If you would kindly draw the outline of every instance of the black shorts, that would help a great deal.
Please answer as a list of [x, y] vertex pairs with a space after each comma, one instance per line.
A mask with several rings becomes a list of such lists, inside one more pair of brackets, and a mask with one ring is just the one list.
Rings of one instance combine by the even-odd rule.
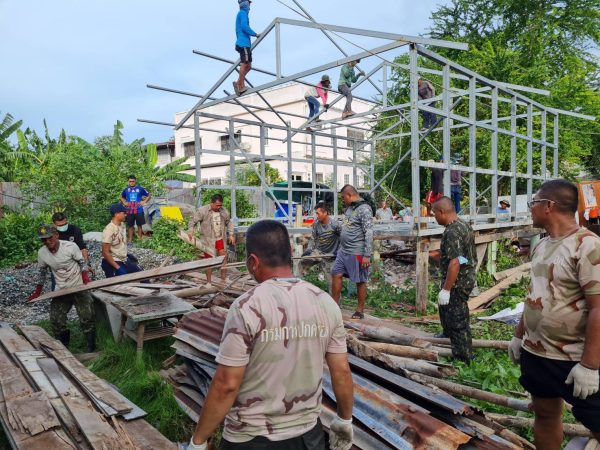
[[252, 61], [252, 52], [251, 48], [247, 47], [240, 47], [236, 45], [235, 49], [240, 55], [241, 64], [242, 63], [251, 63]]
[[573, 406], [573, 416], [594, 433], [600, 433], [600, 392], [590, 396], [583, 400], [573, 396], [573, 384], [564, 384], [571, 370], [578, 362], [554, 360], [537, 356], [523, 349], [521, 353], [521, 372], [520, 383], [532, 396], [540, 398], [561, 398]]
[[146, 223], [144, 214], [142, 211], [141, 213], [129, 214], [127, 214], [126, 221], [127, 226], [132, 228], [135, 224], [140, 227]]
[[263, 436], [256, 437], [249, 441], [241, 443], [235, 443], [229, 442], [223, 439], [221, 445], [221, 450], [325, 450], [329, 449], [329, 444], [323, 429], [322, 423], [318, 420], [317, 424], [309, 431], [297, 437], [280, 441], [272, 441]]

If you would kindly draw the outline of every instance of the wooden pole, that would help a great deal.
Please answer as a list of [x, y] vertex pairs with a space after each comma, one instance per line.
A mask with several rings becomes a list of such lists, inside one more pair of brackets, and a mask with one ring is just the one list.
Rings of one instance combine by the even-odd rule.
[[[490, 419], [502, 425], [525, 429], [533, 429], [534, 419], [530, 418], [514, 416], [510, 416], [494, 413], [486, 413], [485, 415]], [[591, 432], [587, 428], [580, 424], [563, 424], [563, 433], [570, 436], [591, 437], [592, 436]]]
[[388, 343], [365, 341], [360, 341], [368, 346], [380, 352], [395, 356], [402, 357], [425, 360], [428, 361], [439, 361], [438, 353], [427, 349], [423, 349], [410, 346], [397, 345]]
[[485, 401], [491, 403], [521, 411], [530, 412], [530, 402], [526, 400], [522, 400], [508, 397], [455, 383], [446, 380], [442, 380], [429, 376], [406, 371], [406, 377], [414, 381], [422, 384], [435, 386], [443, 390], [452, 395], [458, 395]]
[[424, 238], [417, 244], [416, 263], [416, 288], [417, 292], [416, 297], [416, 311], [422, 314], [426, 313], [428, 298], [429, 270], [429, 247], [430, 241], [428, 238]]
[[[489, 348], [496, 349], [507, 350], [511, 341], [482, 340], [472, 340], [472, 348]], [[451, 345], [450, 339], [446, 338], [422, 337], [421, 339], [429, 342], [433, 344], [442, 345]]]
[[346, 328], [352, 329], [360, 332], [367, 337], [376, 341], [409, 346], [420, 348], [427, 348], [432, 346], [432, 344], [420, 338], [413, 336], [401, 333], [386, 327], [380, 326], [374, 327], [376, 326], [363, 325], [356, 322], [344, 321], [344, 324]]
[[388, 355], [389, 358], [401, 368], [414, 372], [438, 378], [444, 377], [455, 376], [458, 372], [454, 367], [438, 366], [422, 360], [418, 360], [401, 357], [398, 356]]

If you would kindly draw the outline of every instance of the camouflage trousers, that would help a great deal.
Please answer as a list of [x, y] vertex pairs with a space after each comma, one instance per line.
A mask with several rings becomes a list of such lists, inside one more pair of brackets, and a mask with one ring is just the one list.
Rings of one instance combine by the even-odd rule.
[[54, 336], [58, 336], [67, 330], [67, 316], [73, 305], [74, 305], [80, 320], [80, 324], [83, 334], [92, 333], [95, 329], [94, 310], [94, 304], [91, 295], [87, 292], [81, 292], [52, 299], [50, 306], [50, 318], [51, 326]]
[[468, 303], [469, 295], [459, 291], [453, 290], [451, 292], [449, 304], [444, 306], [439, 306], [439, 314], [444, 334], [450, 339], [451, 343], [453, 357], [464, 361], [470, 363], [472, 356], [472, 339], [470, 327], [470, 317]]

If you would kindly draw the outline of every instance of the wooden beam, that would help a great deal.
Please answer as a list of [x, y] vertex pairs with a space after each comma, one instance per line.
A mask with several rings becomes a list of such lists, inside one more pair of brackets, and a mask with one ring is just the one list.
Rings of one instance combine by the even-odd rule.
[[32, 301], [39, 301], [52, 298], [57, 298], [68, 295], [85, 291], [123, 284], [136, 281], [188, 272], [196, 270], [200, 270], [218, 267], [223, 264], [224, 256], [220, 256], [215, 258], [205, 259], [183, 263], [166, 267], [161, 267], [114, 277], [104, 279], [91, 282], [87, 284], [51, 292], [45, 294]]
[[504, 289], [508, 288], [512, 284], [518, 281], [523, 277], [527, 276], [528, 272], [517, 272], [506, 278], [491, 288], [485, 291], [478, 296], [473, 298], [468, 301], [469, 310], [473, 311], [481, 307], [486, 305], [498, 297]]
[[527, 262], [519, 266], [502, 271], [495, 274], [494, 275], [495, 280], [497, 281], [501, 281], [510, 276], [516, 273], [521, 272], [526, 272], [530, 270], [531, 268], [531, 262]]

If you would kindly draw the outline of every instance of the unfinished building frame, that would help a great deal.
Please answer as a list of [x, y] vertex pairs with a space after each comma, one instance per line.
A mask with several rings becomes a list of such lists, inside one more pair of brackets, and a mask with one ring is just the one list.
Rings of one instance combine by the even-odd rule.
[[[256, 93], [266, 106], [257, 106], [225, 91], [226, 97], [214, 98], [215, 92], [236, 73], [239, 63], [198, 51], [193, 53], [231, 65], [204, 95], [152, 85], [147, 87], [200, 98], [177, 124], [139, 119], [144, 122], [194, 129], [196, 185], [198, 200], [202, 190], [216, 187], [202, 183], [202, 155], [218, 155], [229, 159], [229, 183], [218, 188], [231, 191], [231, 213], [233, 221], [242, 233], [248, 224], [267, 217], [267, 195], [262, 196], [259, 217], [240, 219], [237, 214], [236, 192], [254, 190], [270, 196], [277, 204], [276, 191], [286, 191], [289, 206], [295, 191], [310, 192], [313, 206], [319, 193], [330, 192], [333, 197], [333, 210], [338, 212], [338, 169], [349, 166], [352, 170], [352, 184], [371, 194], [381, 189], [398, 204], [404, 205], [386, 185], [402, 164], [410, 165], [411, 203], [413, 217], [404, 223], [389, 222], [376, 226], [377, 238], [411, 240], [417, 242], [417, 309], [424, 312], [427, 300], [428, 252], [439, 246], [439, 237], [443, 230], [421, 213], [424, 168], [444, 169], [444, 194], [450, 197], [451, 171], [461, 171], [468, 189], [468, 205], [461, 212], [461, 216], [472, 224], [480, 244], [518, 235], [531, 229], [529, 213], [512, 210], [508, 218], [500, 218], [496, 211], [499, 181], [504, 178], [510, 179], [510, 194], [513, 206], [517, 204], [518, 186], [524, 185], [527, 199], [531, 199], [535, 186], [545, 180], [559, 176], [559, 117], [564, 114], [590, 120], [594, 117], [548, 107], [528, 97], [524, 93], [548, 95], [547, 91], [490, 80], [432, 51], [430, 47], [443, 47], [466, 51], [468, 46], [460, 43], [316, 23], [303, 8], [307, 21], [276, 18], [253, 44], [253, 50], [271, 34], [275, 34], [276, 72], [256, 68], [252, 70], [274, 77], [272, 81], [256, 86], [251, 85], [244, 95]], [[370, 83], [378, 93], [377, 98], [368, 99], [374, 106], [372, 110], [344, 119], [323, 120], [319, 131], [309, 129], [318, 115], [293, 128], [290, 121], [296, 114], [275, 109], [262, 94], [269, 89], [291, 82], [312, 85], [304, 77], [324, 72], [355, 60], [374, 58], [379, 62], [352, 86], [352, 92], [365, 83]], [[318, 29], [343, 53], [344, 57], [288, 76], [282, 74], [281, 37], [283, 25]], [[384, 175], [376, 179], [377, 146], [389, 139], [410, 139], [408, 148]], [[353, 55], [346, 54], [332, 36], [341, 34], [383, 39], [390, 42], [371, 49], [365, 49]], [[409, 97], [405, 103], [391, 104], [389, 86], [391, 69], [407, 73]], [[287, 161], [287, 187], [275, 187], [267, 180], [265, 168], [269, 160]], [[297, 163], [311, 166], [312, 188], [296, 188], [292, 186], [294, 167]], [[439, 95], [425, 100], [418, 100], [418, 81], [421, 76], [439, 80]], [[254, 120], [209, 113], [207, 109], [223, 103], [233, 104], [253, 116]], [[239, 163], [248, 163], [260, 181], [260, 187], [239, 184], [235, 173]], [[213, 133], [229, 135], [229, 145], [220, 149], [203, 146], [203, 138]], [[331, 189], [324, 189], [317, 186], [317, 166], [332, 167]], [[408, 65], [380, 55], [408, 45]], [[273, 139], [285, 142], [287, 151], [279, 155], [267, 155], [266, 148]], [[420, 129], [419, 116], [422, 112], [433, 114], [438, 118], [430, 129]], [[244, 136], [258, 143], [245, 149], [236, 137], [235, 129], [244, 126]], [[370, 134], [351, 138], [337, 134], [341, 127]], [[384, 117], [391, 118], [391, 125], [376, 131], [369, 127]], [[284, 219], [293, 232], [307, 232], [306, 228], [294, 227], [289, 210]], [[441, 148], [436, 148], [429, 139], [433, 133], [442, 133]], [[469, 155], [463, 164], [451, 158], [456, 151]], [[467, 105], [468, 116], [458, 114], [455, 107], [461, 102]], [[510, 148], [510, 159], [499, 158], [499, 148]], [[330, 107], [345, 98], [338, 93]], [[408, 126], [409, 131], [397, 130], [403, 124]], [[487, 205], [487, 211], [482, 211], [481, 204]], [[523, 162], [526, 169], [519, 172]]]

